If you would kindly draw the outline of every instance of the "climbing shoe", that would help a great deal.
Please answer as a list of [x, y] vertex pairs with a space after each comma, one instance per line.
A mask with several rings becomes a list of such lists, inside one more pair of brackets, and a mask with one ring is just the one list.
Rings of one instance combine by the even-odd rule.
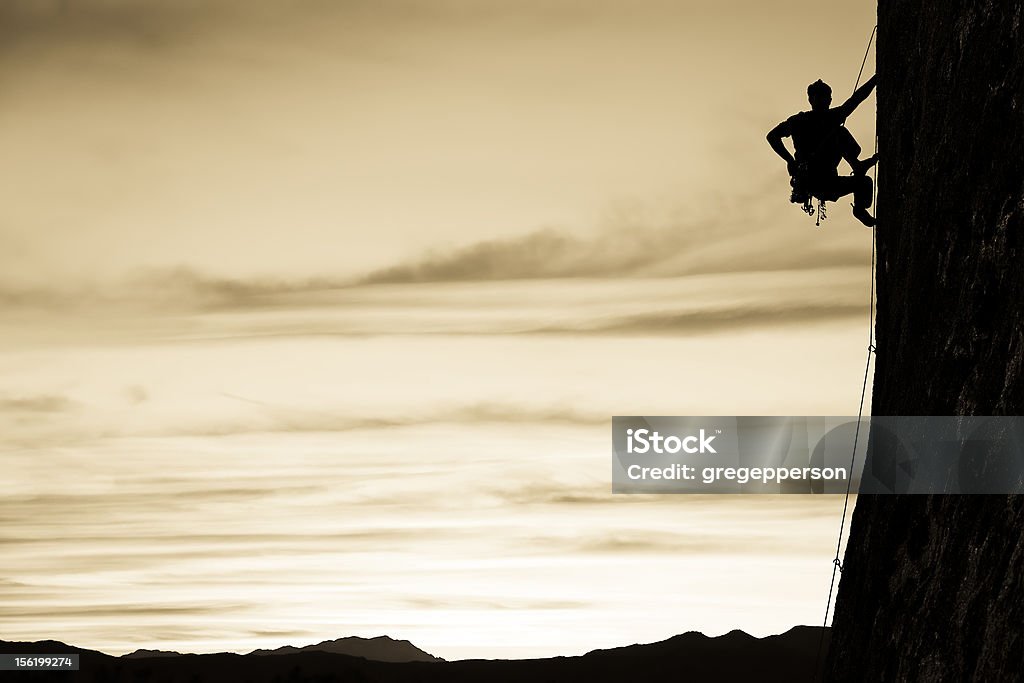
[[863, 160], [858, 160], [851, 164], [854, 175], [865, 175], [878, 161], [878, 155], [875, 154], [868, 158]]
[[876, 222], [875, 219], [865, 208], [854, 206], [852, 212], [854, 217], [858, 219], [861, 223], [870, 228], [875, 226]]

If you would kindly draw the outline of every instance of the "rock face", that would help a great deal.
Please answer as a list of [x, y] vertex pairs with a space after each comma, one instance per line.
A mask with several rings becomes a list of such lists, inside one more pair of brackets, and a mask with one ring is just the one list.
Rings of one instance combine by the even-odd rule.
[[[1020, 2], [975, 0], [959, 3], [922, 0], [880, 0], [877, 38], [879, 167], [876, 359], [872, 412], [877, 415], [1024, 415], [1024, 9]], [[863, 496], [857, 501], [838, 594], [827, 670], [834, 681], [1024, 681], [1024, 496]]]

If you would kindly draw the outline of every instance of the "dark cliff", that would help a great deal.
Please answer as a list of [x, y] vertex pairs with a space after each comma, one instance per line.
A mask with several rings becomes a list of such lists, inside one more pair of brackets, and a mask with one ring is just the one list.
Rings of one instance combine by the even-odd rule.
[[[877, 347], [872, 409], [874, 415], [1024, 415], [1024, 12], [1020, 2], [880, 0], [877, 38], [879, 169], [877, 248]], [[828, 670], [833, 681], [1024, 681], [1024, 496], [863, 496], [857, 501], [837, 600]]]

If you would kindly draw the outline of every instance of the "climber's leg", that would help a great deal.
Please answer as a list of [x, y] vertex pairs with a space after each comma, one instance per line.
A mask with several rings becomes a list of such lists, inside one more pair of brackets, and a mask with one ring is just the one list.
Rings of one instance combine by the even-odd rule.
[[863, 175], [875, 165], [878, 159], [877, 154], [863, 160], [859, 159], [861, 148], [853, 136], [846, 128], [842, 128], [839, 134], [839, 143], [841, 150], [843, 159], [846, 160], [855, 175]]
[[873, 182], [871, 177], [866, 175], [862, 175], [851, 177], [857, 182], [854, 190], [854, 206], [857, 207], [867, 208], [871, 207], [873, 200]]
[[862, 150], [860, 146], [849, 130], [844, 127], [838, 133], [839, 138], [837, 143], [839, 143], [842, 156], [850, 165], [854, 169]]
[[814, 195], [827, 201], [836, 201], [840, 198], [852, 194], [854, 207], [853, 215], [866, 226], [873, 227], [876, 221], [866, 210], [872, 205], [873, 185], [871, 177], [866, 175], [855, 175], [853, 176], [835, 176], [822, 180], [820, 191]]
[[867, 227], [873, 227], [876, 222], [874, 217], [870, 215], [867, 209], [872, 205], [873, 197], [873, 182], [871, 177], [866, 175], [852, 176], [852, 178], [858, 182], [854, 194], [853, 215]]
[[873, 195], [873, 182], [870, 176], [864, 175], [851, 176], [850, 179], [856, 181], [856, 186], [854, 192], [853, 215], [867, 227], [873, 227], [876, 223], [875, 218], [866, 210], [872, 205]]
[[816, 189], [820, 188], [820, 192], [814, 193], [827, 201], [836, 201], [842, 197], [853, 194], [854, 205], [863, 208], [868, 208], [872, 205], [873, 182], [870, 176], [861, 175], [853, 176], [837, 176], [831, 177], [817, 185]]

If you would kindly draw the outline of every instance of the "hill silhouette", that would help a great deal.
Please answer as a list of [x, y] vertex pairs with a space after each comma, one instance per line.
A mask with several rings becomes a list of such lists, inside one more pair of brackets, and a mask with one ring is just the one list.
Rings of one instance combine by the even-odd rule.
[[290, 654], [309, 651], [318, 651], [362, 657], [370, 660], [388, 662], [443, 661], [442, 659], [425, 652], [406, 640], [396, 640], [386, 636], [380, 636], [373, 638], [364, 638], [352, 636], [323, 642], [298, 648], [291, 646], [284, 646], [272, 650], [258, 649], [248, 654], [260, 656]]
[[125, 658], [142, 658], [169, 657], [182, 656], [182, 653], [174, 651], [156, 650], [142, 649], [138, 649], [132, 652], [121, 656]]
[[[44, 654], [80, 653], [79, 672], [36, 672], [20, 674], [24, 680], [120, 683], [209, 683], [227, 681], [258, 683], [450, 683], [576, 682], [669, 681], [707, 682], [756, 681], [760, 683], [781, 683], [810, 678], [821, 627], [799, 626], [781, 634], [759, 639], [737, 630], [715, 638], [691, 631], [659, 642], [592, 651], [580, 656], [516, 660], [483, 660], [383, 662], [350, 655], [305, 648], [295, 652], [260, 651], [244, 655], [229, 653], [175, 655], [157, 651], [156, 656], [117, 657], [52, 641], [28, 643], [0, 641], [0, 653]], [[391, 644], [408, 642], [387, 639]], [[326, 644], [349, 641], [343, 638]]]

